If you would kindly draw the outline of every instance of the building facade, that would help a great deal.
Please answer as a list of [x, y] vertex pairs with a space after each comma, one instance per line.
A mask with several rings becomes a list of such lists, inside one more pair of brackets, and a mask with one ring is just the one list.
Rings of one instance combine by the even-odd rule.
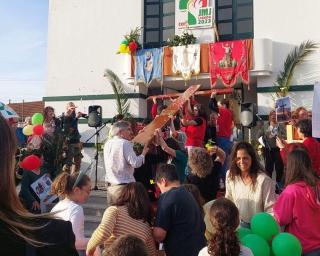
[[[87, 113], [89, 105], [102, 105], [104, 120], [108, 120], [116, 114], [116, 103], [111, 86], [103, 75], [105, 69], [110, 69], [117, 74], [125, 84], [125, 88], [130, 100], [130, 111], [135, 117], [144, 118], [148, 115], [146, 98], [149, 95], [186, 90], [185, 83], [180, 77], [166, 77], [162, 86], [158, 83], [153, 83], [147, 88], [144, 84], [134, 85], [133, 78], [129, 76], [130, 63], [127, 56], [116, 53], [123, 36], [136, 27], [144, 27], [141, 39], [144, 47], [161, 47], [169, 37], [184, 32], [183, 23], [186, 23], [186, 12], [182, 9], [189, 4], [201, 4], [212, 8], [213, 18], [216, 22], [220, 41], [226, 40], [253, 39], [253, 67], [250, 71], [250, 86], [244, 86], [243, 100], [257, 103], [260, 116], [266, 116], [273, 107], [273, 85], [287, 55], [293, 47], [307, 40], [320, 41], [320, 31], [315, 28], [317, 21], [317, 14], [320, 9], [320, 2], [316, 0], [303, 1], [295, 0], [270, 1], [252, 0], [194, 0], [190, 1], [178, 0], [125, 0], [121, 1], [107, 0], [50, 0], [49, 11], [48, 50], [48, 80], [44, 100], [46, 105], [54, 105], [57, 114], [62, 113], [67, 102], [71, 101], [75, 102], [81, 112]], [[319, 49], [295, 70], [290, 93], [294, 108], [301, 105], [311, 109], [314, 82], [320, 79], [320, 54]], [[190, 23], [187, 28], [199, 39], [199, 43], [213, 42], [215, 40], [213, 27], [193, 27]], [[187, 82], [187, 86], [191, 84], [202, 83], [202, 89], [210, 89], [210, 75], [204, 73]], [[89, 130], [84, 120], [81, 129], [84, 134]]]

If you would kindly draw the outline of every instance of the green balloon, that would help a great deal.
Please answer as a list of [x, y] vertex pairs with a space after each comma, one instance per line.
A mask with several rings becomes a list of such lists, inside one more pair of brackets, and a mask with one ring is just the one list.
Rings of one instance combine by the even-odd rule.
[[272, 244], [272, 250], [275, 256], [300, 256], [302, 253], [302, 247], [300, 241], [293, 235], [289, 233], [284, 232], [279, 234], [273, 239]]
[[121, 41], [121, 44], [125, 44], [127, 46], [129, 42], [128, 41], [127, 39], [123, 39], [125, 40]]
[[44, 118], [42, 114], [40, 113], [35, 113], [32, 117], [32, 124], [34, 125], [38, 124], [42, 124], [44, 120]]
[[251, 249], [252, 252], [254, 256], [269, 256], [270, 254], [270, 248], [268, 244], [264, 239], [259, 236], [255, 234], [249, 234], [247, 235], [241, 239], [241, 243], [245, 246]]
[[248, 228], [240, 227], [237, 231], [237, 235], [240, 240], [244, 237], [249, 234], [252, 234], [252, 231]]
[[272, 239], [279, 233], [279, 227], [277, 223], [273, 217], [270, 214], [262, 212], [254, 215], [251, 220], [251, 227], [252, 233], [256, 234], [260, 236], [266, 240], [266, 241], [271, 243]]

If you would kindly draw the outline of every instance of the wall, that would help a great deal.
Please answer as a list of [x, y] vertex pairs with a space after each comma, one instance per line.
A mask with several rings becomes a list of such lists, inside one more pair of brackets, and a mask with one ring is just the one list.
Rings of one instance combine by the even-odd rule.
[[[316, 0], [303, 1], [297, 0], [283, 0], [281, 1], [272, 0], [268, 1], [254, 1], [254, 38], [270, 38], [273, 42], [273, 71], [271, 76], [261, 77], [257, 78], [259, 114], [265, 115], [270, 111], [273, 106], [272, 93], [267, 91], [266, 87], [271, 87], [276, 79], [277, 75], [282, 68], [285, 59], [287, 55], [293, 47], [298, 45], [302, 42], [306, 40], [320, 41], [320, 30], [315, 27], [318, 22], [318, 13], [320, 9], [320, 1]], [[318, 49], [312, 56], [308, 57], [305, 62], [298, 66], [294, 74], [292, 81], [292, 88], [295, 90], [288, 95], [291, 97], [294, 108], [302, 105], [311, 110], [313, 93], [311, 88], [315, 81], [320, 80], [320, 52]]]
[[[116, 114], [115, 100], [108, 99], [108, 95], [113, 93], [112, 87], [103, 76], [105, 68], [110, 69], [116, 73], [124, 83], [126, 83], [123, 66], [124, 60], [122, 56], [116, 54], [119, 44], [123, 39], [123, 35], [130, 32], [130, 29], [143, 25], [143, 0], [125, 0], [120, 2], [100, 0], [91, 1], [85, 0], [51, 0], [49, 6], [48, 51], [48, 79], [45, 98], [46, 104], [55, 106], [57, 113], [61, 113], [67, 101], [75, 101], [81, 111], [87, 112], [88, 105], [97, 104], [103, 106], [103, 118], [110, 118]], [[137, 95], [131, 99], [131, 107], [130, 111], [137, 116], [145, 116], [144, 109], [136, 106], [146, 104], [142, 96]], [[144, 92], [138, 87], [135, 88], [131, 85], [127, 85], [126, 89], [128, 93], [135, 93]]]

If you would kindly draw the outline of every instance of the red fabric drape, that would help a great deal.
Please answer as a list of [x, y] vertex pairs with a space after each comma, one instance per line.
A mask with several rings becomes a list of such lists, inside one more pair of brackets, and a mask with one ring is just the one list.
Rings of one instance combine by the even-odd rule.
[[217, 81], [217, 78], [221, 79], [223, 83], [226, 87], [230, 87], [234, 86], [237, 80], [238, 76], [241, 76], [243, 82], [247, 84], [249, 83], [249, 76], [248, 69], [249, 71], [248, 52], [248, 46], [246, 40], [239, 40], [237, 41], [229, 41], [213, 43], [209, 43], [209, 62], [210, 70], [211, 86], [214, 87]]

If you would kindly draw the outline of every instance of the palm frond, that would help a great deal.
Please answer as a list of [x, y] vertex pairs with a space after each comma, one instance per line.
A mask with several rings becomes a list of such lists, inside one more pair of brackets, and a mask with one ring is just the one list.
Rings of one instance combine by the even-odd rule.
[[124, 90], [124, 85], [117, 75], [112, 71], [108, 69], [106, 69], [104, 73], [104, 77], [106, 77], [109, 81], [112, 87], [114, 93], [116, 97], [117, 109], [118, 114], [121, 114], [125, 116], [129, 114], [130, 103], [126, 95], [125, 88]]
[[284, 63], [284, 66], [282, 71], [280, 71], [278, 75], [274, 84], [274, 86], [276, 90], [276, 94], [280, 97], [281, 97], [285, 96], [288, 92], [290, 87], [293, 74], [296, 67], [297, 66], [304, 61], [306, 57], [312, 53], [317, 47], [318, 49], [318, 43], [313, 42], [308, 40], [308, 41], [303, 42], [298, 46], [293, 49], [288, 55]]

